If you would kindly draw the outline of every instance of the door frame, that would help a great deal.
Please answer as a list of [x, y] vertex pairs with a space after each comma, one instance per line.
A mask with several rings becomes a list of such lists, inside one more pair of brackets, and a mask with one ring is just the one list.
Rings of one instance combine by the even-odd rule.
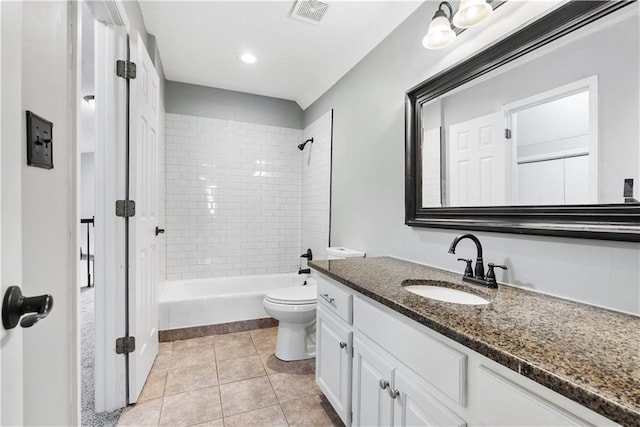
[[[125, 318], [126, 309], [124, 283], [125, 278], [124, 269], [126, 262], [124, 256], [124, 221], [120, 225], [114, 214], [115, 199], [124, 198], [123, 189], [124, 177], [114, 176], [120, 171], [114, 170], [118, 163], [124, 161], [121, 143], [113, 146], [100, 144], [100, 139], [106, 140], [105, 134], [109, 133], [109, 137], [113, 139], [120, 138], [123, 146], [126, 136], [126, 129], [118, 138], [119, 125], [112, 129], [106, 129], [105, 121], [111, 120], [113, 124], [123, 117], [109, 117], [110, 112], [115, 110], [114, 105], [122, 99], [106, 90], [104, 94], [96, 94], [96, 104], [101, 96], [108, 101], [105, 110], [106, 116], [100, 117], [96, 116], [96, 130], [97, 134], [95, 158], [96, 205], [95, 244], [96, 260], [100, 259], [95, 268], [94, 282], [99, 286], [95, 286], [95, 389], [95, 412], [111, 411], [127, 406], [126, 394], [127, 384], [125, 358], [115, 352], [115, 338], [125, 335]], [[125, 40], [128, 32], [128, 21], [123, 7], [118, 0], [103, 0], [88, 3], [95, 19], [108, 26], [121, 27]], [[117, 90], [115, 82], [120, 78], [115, 75], [115, 63], [111, 68], [104, 58], [100, 61], [96, 51], [96, 90], [98, 85], [98, 79], [104, 79], [102, 87], [109, 87], [106, 79], [112, 79], [111, 88]], [[110, 50], [115, 51], [119, 38], [115, 31], [106, 31], [101, 37]], [[124, 112], [124, 104], [119, 108]], [[96, 42], [99, 36], [96, 32]], [[112, 286], [105, 286], [108, 282]]]
[[[599, 187], [599, 139], [598, 116], [598, 75], [593, 75], [537, 94], [502, 106], [502, 110], [504, 114], [506, 129], [513, 130], [513, 114], [526, 109], [572, 95], [587, 90], [589, 95], [589, 198], [597, 204]], [[512, 130], [512, 138], [510, 142], [511, 151], [510, 166], [511, 198], [512, 202], [518, 201], [517, 137]]]

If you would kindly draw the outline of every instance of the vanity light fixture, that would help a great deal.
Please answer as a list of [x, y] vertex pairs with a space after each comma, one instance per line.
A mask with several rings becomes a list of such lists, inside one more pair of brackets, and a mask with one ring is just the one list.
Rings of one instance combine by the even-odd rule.
[[[463, 30], [479, 23], [491, 14], [493, 10], [492, 6], [488, 4], [486, 0], [461, 0], [459, 9], [454, 16], [450, 2], [442, 1], [433, 17], [427, 34], [423, 39], [422, 43], [425, 48], [430, 49], [440, 49], [446, 47], [455, 39], [456, 33], [452, 27], [454, 26]], [[448, 16], [444, 9], [448, 8]]]
[[493, 10], [491, 6], [484, 0], [461, 0], [460, 3], [459, 9], [453, 17], [453, 25], [458, 28], [466, 29], [479, 23], [489, 16]]

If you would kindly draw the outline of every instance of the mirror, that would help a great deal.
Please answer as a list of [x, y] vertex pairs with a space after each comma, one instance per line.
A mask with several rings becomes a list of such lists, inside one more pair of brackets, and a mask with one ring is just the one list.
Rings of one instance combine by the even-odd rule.
[[572, 1], [564, 5], [537, 21], [462, 63], [445, 71], [407, 92], [406, 201], [406, 224], [414, 226], [440, 227], [634, 241], [640, 241], [638, 192], [640, 165], [640, 129], [638, 125], [640, 90], [640, 36], [638, 28], [638, 6], [627, 2]]

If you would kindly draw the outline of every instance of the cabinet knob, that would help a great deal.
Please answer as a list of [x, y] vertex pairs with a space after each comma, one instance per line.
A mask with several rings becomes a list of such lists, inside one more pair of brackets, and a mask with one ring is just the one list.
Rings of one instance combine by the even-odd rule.
[[389, 386], [389, 382], [385, 380], [380, 380], [379, 383], [381, 389], [384, 390], [388, 388]]
[[342, 340], [339, 344], [341, 349], [345, 349], [343, 348], [347, 347], [347, 343], [343, 341]]
[[399, 395], [400, 394], [399, 390], [395, 389], [389, 388], [388, 393], [389, 391], [389, 394], [392, 399], [396, 399]]

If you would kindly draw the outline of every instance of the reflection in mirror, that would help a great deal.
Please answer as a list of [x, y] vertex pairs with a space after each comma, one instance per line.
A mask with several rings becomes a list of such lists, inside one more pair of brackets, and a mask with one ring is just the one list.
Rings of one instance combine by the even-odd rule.
[[640, 89], [638, 8], [634, 6], [599, 20], [482, 77], [474, 80], [420, 106], [422, 124], [421, 159], [422, 207], [440, 207], [617, 204], [624, 203], [623, 191], [626, 178], [637, 182], [640, 169], [640, 137], [638, 125]]

